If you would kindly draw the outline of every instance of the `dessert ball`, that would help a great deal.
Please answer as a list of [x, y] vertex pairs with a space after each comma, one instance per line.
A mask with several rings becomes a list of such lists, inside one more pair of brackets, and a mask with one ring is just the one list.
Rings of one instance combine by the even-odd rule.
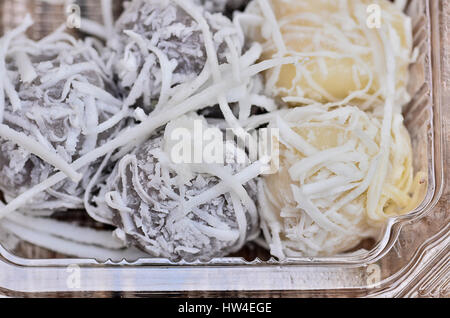
[[[264, 18], [261, 26], [249, 29], [249, 35], [257, 40], [265, 43], [265, 58], [282, 55], [299, 57], [299, 63], [285, 65], [265, 73], [269, 90], [275, 95], [294, 105], [317, 103], [336, 103], [345, 99], [366, 109], [383, 103], [387, 93], [384, 87], [388, 73], [385, 60], [386, 52], [392, 57], [395, 64], [396, 102], [400, 107], [410, 100], [407, 88], [410, 64], [412, 60], [413, 43], [411, 21], [393, 2], [385, 0], [350, 0], [343, 4], [339, 1], [293, 0], [271, 0], [270, 3], [277, 20], [277, 27]], [[254, 1], [248, 7], [247, 12], [265, 16], [258, 1]], [[277, 32], [278, 26], [284, 44], [280, 44]]]
[[249, 240], [259, 233], [259, 223], [255, 204], [256, 196], [256, 180], [252, 179], [242, 185], [233, 183], [220, 190], [221, 178], [225, 180], [242, 171], [247, 166], [235, 158], [237, 152], [246, 157], [233, 142], [220, 141], [225, 161], [221, 163], [184, 163], [176, 159], [174, 153], [180, 153], [172, 133], [182, 133], [184, 137], [189, 136], [187, 148], [192, 148], [192, 159], [196, 150], [194, 125], [199, 122], [204, 129], [221, 133], [219, 129], [208, 127], [204, 118], [197, 116], [185, 116], [168, 123], [164, 135], [158, 134], [126, 156], [118, 163], [96, 200], [99, 207], [104, 206], [101, 218], [111, 220], [112, 224], [118, 227], [117, 236], [141, 248], [152, 256], [187, 261], [201, 260], [205, 261], [215, 257], [221, 257], [238, 250]]
[[[265, 176], [260, 186], [259, 197], [263, 227], [266, 238], [270, 245], [271, 253], [279, 258], [303, 256], [328, 256], [347, 251], [358, 245], [363, 239], [371, 237], [376, 238], [388, 218], [404, 214], [417, 206], [421, 197], [420, 189], [426, 182], [423, 174], [419, 174], [414, 178], [411, 141], [400, 114], [394, 116], [390, 147], [380, 152], [382, 128], [380, 120], [354, 107], [346, 107], [334, 110], [327, 110], [321, 107], [305, 107], [292, 110], [272, 122], [271, 127], [280, 129], [280, 169], [276, 174]], [[387, 162], [383, 162], [383, 154], [387, 154]]]
[[[173, 1], [155, 0], [135, 0], [129, 3], [125, 11], [116, 23], [118, 37], [108, 42], [116, 59], [115, 70], [119, 85], [124, 95], [128, 96], [131, 92], [134, 99], [148, 111], [152, 110], [162, 94], [166, 98], [171, 95], [171, 89], [180, 84], [189, 82], [196, 78], [204, 68], [208, 57], [205, 45], [204, 22], [211, 35], [211, 42], [216, 52], [219, 64], [227, 63], [230, 52], [241, 54], [243, 44], [233, 23], [226, 17], [219, 13], [213, 14], [204, 10], [201, 6], [189, 0], [180, 5]], [[198, 21], [197, 14], [201, 17]]]
[[[28, 138], [37, 142], [43, 151], [56, 155], [65, 162], [69, 164], [103, 143], [113, 134], [114, 128], [103, 131], [97, 131], [98, 125], [107, 120], [120, 110], [121, 104], [113, 96], [113, 84], [95, 61], [99, 56], [91, 53], [96, 49], [82, 42], [77, 42], [68, 35], [61, 35], [53, 37], [71, 40], [48, 40], [40, 44], [21, 37], [13, 40], [6, 55], [5, 63], [6, 71], [3, 85], [7, 87], [2, 124], [17, 134], [19, 139]], [[0, 189], [8, 201], [36, 185], [44, 181], [56, 172], [55, 167], [40, 157], [19, 145], [17, 141], [0, 134]], [[78, 171], [83, 177], [78, 184], [67, 179], [35, 197], [26, 210], [57, 210], [79, 208], [83, 206], [81, 199], [86, 186], [97, 167], [96, 162]]]

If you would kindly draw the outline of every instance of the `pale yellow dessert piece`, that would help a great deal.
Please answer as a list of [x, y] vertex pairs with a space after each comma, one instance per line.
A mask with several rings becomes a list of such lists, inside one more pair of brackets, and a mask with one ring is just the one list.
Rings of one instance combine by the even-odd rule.
[[[342, 104], [356, 103], [366, 109], [377, 105], [376, 101], [383, 103], [387, 94], [383, 88], [387, 74], [385, 56], [385, 47], [388, 43], [395, 57], [396, 95], [396, 103], [402, 105], [410, 100], [406, 87], [408, 80], [408, 69], [412, 56], [413, 45], [411, 20], [391, 2], [386, 0], [271, 0], [270, 3], [276, 18], [279, 29], [286, 48], [286, 52], [280, 52], [280, 48], [274, 40], [276, 36], [276, 28], [266, 20], [262, 23], [262, 27], [250, 33], [255, 39], [264, 43], [264, 59], [280, 56], [297, 56], [302, 58], [301, 62], [276, 68], [266, 73], [267, 84], [273, 95], [284, 98], [294, 106], [316, 102], [325, 103], [338, 103], [347, 98]], [[264, 12], [256, 0], [247, 11], [265, 16]], [[377, 8], [380, 8], [380, 29], [368, 27], [374, 26], [377, 21]], [[388, 34], [384, 40], [380, 33]]]
[[[280, 258], [302, 256], [317, 256], [332, 255], [347, 251], [359, 244], [365, 238], [376, 237], [388, 218], [405, 214], [418, 205], [423, 197], [423, 189], [427, 189], [425, 174], [419, 174], [414, 178], [411, 141], [400, 114], [394, 116], [387, 177], [384, 180], [381, 194], [377, 196], [369, 191], [374, 179], [382, 170], [378, 165], [380, 145], [381, 121], [355, 107], [345, 107], [329, 111], [321, 107], [308, 106], [294, 109], [272, 123], [270, 128], [278, 128], [280, 132], [280, 167], [277, 173], [264, 177], [259, 196], [264, 234], [270, 245], [272, 254]], [[372, 212], [368, 202], [371, 198], [376, 204]]]

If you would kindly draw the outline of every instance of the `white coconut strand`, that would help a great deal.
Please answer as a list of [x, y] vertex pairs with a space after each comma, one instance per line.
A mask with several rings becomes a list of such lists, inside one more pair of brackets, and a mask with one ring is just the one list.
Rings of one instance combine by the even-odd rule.
[[4, 89], [7, 96], [12, 106], [13, 111], [17, 111], [21, 109], [22, 109], [22, 103], [14, 87], [10, 81], [10, 80], [7, 75], [3, 80]]
[[105, 26], [104, 26], [99, 23], [86, 18], [81, 18], [80, 28], [79, 30], [87, 34], [98, 37], [100, 39], [107, 41], [109, 32]]
[[23, 240], [35, 245], [60, 253], [64, 255], [69, 255], [82, 258], [95, 259], [101, 261], [114, 260], [112, 261], [131, 260], [136, 260], [148, 256], [144, 253], [139, 251], [135, 248], [120, 250], [109, 249], [91, 245], [74, 242], [66, 239], [61, 238], [38, 231], [29, 229], [9, 220], [2, 220], [0, 227], [14, 234]]
[[[223, 181], [211, 188], [205, 191], [196, 197], [186, 202], [183, 207], [184, 212], [189, 211], [194, 207], [201, 205], [213, 199], [230, 191], [230, 186], [226, 183], [231, 182], [231, 180], [227, 182]], [[232, 177], [232, 181], [236, 184], [244, 184], [258, 177], [264, 170], [265, 164], [263, 164], [258, 160]]]
[[99, 134], [95, 132], [93, 133], [91, 132], [98, 126], [99, 122], [99, 114], [96, 99], [92, 96], [87, 96], [85, 103], [85, 115], [84, 113], [85, 121], [84, 125], [86, 131], [85, 135], [85, 139], [82, 146], [82, 150], [80, 151], [80, 155], [83, 155], [96, 148], [98, 141]]
[[83, 63], [74, 64], [60, 68], [56, 71], [49, 74], [41, 77], [41, 81], [42, 83], [40, 87], [43, 89], [46, 89], [52, 87], [59, 82], [72, 76], [83, 72], [94, 71], [98, 70], [97, 66], [91, 62], [81, 62]]
[[192, 81], [181, 84], [174, 88], [172, 97], [170, 99], [170, 104], [166, 106], [171, 107], [175, 106], [183, 101], [199, 90], [203, 86], [204, 86], [209, 79], [211, 74], [210, 67], [207, 63], [200, 74]]
[[[7, 52], [9, 47], [12, 40], [31, 26], [33, 22], [30, 15], [27, 14], [23, 22], [18, 27], [7, 33], [0, 39], [0, 74], [7, 74], [6, 69], [5, 61]], [[5, 108], [5, 95], [8, 96], [11, 102], [16, 109], [20, 109], [20, 100], [17, 94], [9, 81], [9, 79], [7, 76], [3, 76], [0, 80], [0, 123], [4, 122], [3, 121], [3, 116]]]
[[82, 202], [82, 201], [83, 200], [78, 197], [71, 195], [66, 194], [56, 191], [52, 189], [47, 189], [46, 192], [50, 194], [56, 198], [73, 205], [75, 207], [81, 206]]
[[15, 58], [22, 81], [26, 83], [30, 83], [38, 76], [29, 58], [25, 52], [18, 52]]
[[35, 43], [36, 47], [38, 47], [38, 48], [43, 45], [47, 45], [51, 43], [55, 43], [63, 41], [67, 41], [71, 44], [74, 45], [78, 42], [77, 41], [74, 37], [65, 32], [67, 28], [67, 24], [63, 24], [53, 32], [36, 42], [30, 41], [31, 43]]
[[[4, 85], [3, 79], [1, 76], [0, 78], [0, 123], [3, 123], [5, 106], [5, 102]], [[1, 40], [0, 43], [1, 45]]]
[[287, 49], [282, 36], [279, 25], [272, 8], [268, 1], [269, 0], [257, 0], [263, 14], [268, 21], [272, 27], [272, 34], [271, 34], [274, 42], [277, 47], [279, 56], [284, 56], [286, 53]]
[[103, 21], [105, 28], [107, 31], [107, 38], [110, 38], [114, 33], [114, 20], [113, 7], [112, 0], [101, 0], [101, 6]]
[[7, 217], [7, 219], [31, 230], [33, 230], [75, 242], [98, 246], [110, 249], [122, 249], [126, 247], [124, 243], [117, 240], [114, 240], [112, 231], [108, 231], [79, 226], [69, 223], [48, 218], [24, 216], [18, 213], [13, 213]]
[[210, 168], [206, 167], [205, 171], [212, 175], [216, 176], [221, 179], [223, 183], [227, 185], [236, 196], [238, 196], [243, 204], [247, 209], [251, 215], [256, 216], [257, 212], [256, 206], [253, 201], [248, 194], [243, 185], [235, 182], [234, 176], [225, 169], [221, 167], [212, 167]]
[[[97, 258], [105, 253], [112, 256], [104, 257], [104, 260], [110, 259], [121, 259], [122, 255], [124, 259], [129, 259], [128, 257], [139, 252], [132, 249], [128, 250], [123, 249], [126, 247], [123, 243], [113, 239], [113, 232], [110, 231], [96, 230], [84, 227], [80, 227], [66, 222], [58, 221], [47, 218], [26, 216], [19, 213], [13, 213], [0, 222], [0, 227], [4, 227], [21, 239], [42, 247], [51, 249], [64, 254], [84, 257]], [[124, 250], [120, 254], [113, 250]], [[0, 202], [0, 208], [4, 204]], [[49, 216], [53, 212], [48, 212]], [[83, 252], [75, 252], [79, 250]], [[95, 254], [100, 251], [100, 254]]]
[[92, 206], [90, 203], [90, 196], [93, 188], [97, 185], [100, 180], [103, 171], [109, 162], [111, 157], [111, 153], [105, 156], [97, 171], [92, 178], [88, 185], [87, 185], [83, 200], [84, 207], [89, 216], [94, 220], [101, 223], [106, 224], [111, 224], [112, 222], [101, 213], [103, 211], [97, 207]]
[[105, 90], [97, 86], [91, 84], [87, 82], [82, 82], [77, 80], [73, 80], [71, 83], [72, 86], [80, 92], [85, 94], [89, 94], [93, 96], [97, 99], [116, 107], [118, 107], [122, 106], [123, 102], [118, 99]]
[[386, 94], [387, 96], [384, 109], [384, 115], [381, 132], [380, 159], [377, 169], [378, 172], [373, 182], [369, 188], [367, 203], [367, 212], [370, 217], [374, 219], [381, 219], [381, 217], [376, 215], [376, 212], [382, 191], [382, 188], [387, 176], [389, 163], [389, 158], [391, 150], [392, 137], [391, 135], [393, 119], [396, 84], [396, 73], [395, 75], [396, 65], [395, 56], [390, 44], [391, 39], [387, 37], [388, 32], [384, 33], [384, 30], [380, 30], [378, 33], [383, 44], [385, 55], [386, 79]]

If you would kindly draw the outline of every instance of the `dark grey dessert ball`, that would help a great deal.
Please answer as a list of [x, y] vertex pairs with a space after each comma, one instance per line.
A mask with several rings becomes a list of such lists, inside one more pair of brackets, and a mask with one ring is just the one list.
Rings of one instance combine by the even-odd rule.
[[[165, 76], [170, 75], [168, 87], [172, 88], [195, 79], [205, 67], [207, 56], [204, 34], [200, 22], [194, 19], [192, 10], [184, 8], [173, 1], [155, 0], [134, 0], [127, 4], [126, 9], [116, 23], [117, 38], [109, 40], [109, 45], [114, 61], [114, 67], [119, 86], [124, 96], [128, 96], [135, 85], [134, 99], [139, 101], [139, 106], [143, 106], [148, 111], [152, 110], [161, 93]], [[233, 51], [242, 52], [243, 44], [238, 35], [238, 31], [230, 19], [219, 13], [212, 14], [190, 0], [185, 2], [205, 19], [212, 36], [212, 40], [219, 64], [225, 63], [230, 52], [229, 45], [233, 45]], [[166, 95], [171, 95], [166, 90]]]
[[[2, 124], [7, 126], [14, 131], [37, 141], [45, 150], [56, 154], [69, 164], [100, 145], [113, 135], [114, 129], [94, 132], [98, 125], [107, 120], [120, 110], [120, 104], [109, 103], [96, 95], [92, 90], [93, 87], [109, 95], [111, 100], [114, 93], [112, 82], [94, 61], [95, 57], [90, 52], [93, 48], [80, 42], [52, 41], [39, 45], [35, 42], [22, 40], [13, 42], [6, 56], [6, 73], [7, 79], [14, 89], [20, 102], [12, 102], [10, 98], [6, 98], [2, 120]], [[0, 136], [0, 190], [8, 201], [47, 179], [57, 171], [53, 166], [20, 146], [12, 140]], [[68, 179], [37, 195], [29, 205], [26, 210], [61, 210], [83, 207], [82, 200], [85, 189], [97, 167], [98, 161], [78, 171], [84, 176], [79, 184]]]
[[[188, 261], [201, 260], [206, 261], [216, 257], [221, 257], [239, 250], [250, 239], [259, 233], [258, 217], [256, 211], [250, 212], [242, 203], [240, 212], [236, 212], [230, 192], [218, 196], [190, 209], [182, 210], [185, 203], [217, 185], [220, 181], [218, 177], [204, 173], [194, 173], [181, 183], [179, 178], [183, 178], [175, 166], [171, 163], [163, 149], [164, 137], [158, 136], [148, 141], [118, 163], [98, 198], [105, 201], [109, 211], [104, 216], [108, 214], [112, 224], [119, 228], [118, 236], [133, 244], [138, 246], [151, 255], [157, 257], [164, 257], [174, 260], [184, 260]], [[244, 186], [253, 203], [256, 199], [256, 181], [252, 180]], [[230, 174], [236, 174], [245, 166], [237, 163], [224, 165]], [[242, 227], [243, 218], [246, 226]]]

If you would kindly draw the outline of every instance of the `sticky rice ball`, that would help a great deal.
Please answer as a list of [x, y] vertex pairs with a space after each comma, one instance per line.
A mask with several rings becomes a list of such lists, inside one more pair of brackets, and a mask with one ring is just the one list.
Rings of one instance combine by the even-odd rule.
[[125, 11], [116, 23], [116, 29], [119, 37], [109, 42], [116, 58], [115, 69], [119, 85], [125, 96], [131, 95], [134, 100], [140, 99], [140, 104], [148, 111], [152, 110], [160, 97], [165, 99], [172, 95], [171, 88], [183, 83], [188, 83], [197, 77], [205, 67], [207, 59], [207, 50], [205, 46], [204, 28], [208, 29], [212, 37], [211, 47], [216, 51], [219, 64], [226, 63], [230, 52], [241, 54], [243, 46], [243, 42], [238, 35], [238, 30], [228, 18], [219, 13], [212, 14], [190, 0], [179, 2], [163, 0], [135, 0], [129, 3]]
[[[107, 120], [120, 110], [121, 104], [113, 95], [113, 83], [94, 60], [100, 57], [92, 52], [96, 50], [88, 44], [76, 41], [68, 35], [61, 34], [38, 44], [22, 37], [13, 40], [6, 54], [5, 63], [6, 72], [3, 79], [6, 95], [2, 118], [2, 127], [0, 135], [0, 190], [8, 201], [50, 177], [57, 171], [54, 166], [31, 150], [20, 145], [10, 136], [16, 134], [21, 141], [28, 138], [38, 143], [39, 149], [46, 153], [56, 155], [65, 163], [69, 164], [103, 143], [113, 135], [114, 128], [96, 132], [98, 125]], [[98, 163], [94, 163], [76, 171], [83, 177], [78, 184], [68, 179], [35, 196], [26, 210], [59, 210], [81, 208], [83, 193]], [[6, 137], [5, 131], [11, 132]]]
[[328, 256], [347, 251], [355, 247], [365, 238], [376, 238], [385, 225], [388, 218], [404, 214], [416, 207], [422, 198], [419, 189], [425, 185], [426, 176], [418, 173], [415, 179], [413, 174], [411, 141], [401, 115], [395, 115], [391, 135], [392, 141], [387, 150], [389, 155], [385, 164], [380, 153], [382, 128], [380, 120], [354, 107], [349, 106], [329, 111], [322, 107], [306, 106], [289, 111], [272, 122], [270, 126], [280, 130], [280, 165], [277, 173], [265, 176], [259, 187], [259, 200], [264, 234], [270, 245], [272, 255], [279, 258], [305, 256]]
[[[262, 27], [249, 29], [249, 35], [265, 44], [264, 59], [280, 55], [300, 57], [300, 62], [283, 66], [265, 73], [268, 87], [273, 95], [283, 98], [294, 106], [316, 102], [323, 103], [334, 103], [347, 99], [346, 103], [351, 102], [365, 109], [384, 103], [387, 93], [383, 88], [387, 74], [385, 58], [387, 46], [395, 58], [396, 94], [396, 102], [400, 107], [410, 101], [407, 89], [409, 66], [413, 58], [413, 43], [411, 21], [393, 2], [385, 0], [351, 0], [343, 2], [327, 0], [323, 1], [309, 0], [269, 0], [281, 32], [282, 45], [276, 31], [277, 27], [264, 17]], [[260, 8], [260, 2], [254, 1], [248, 7], [247, 12], [263, 16], [268, 13]], [[368, 28], [376, 25], [379, 16], [380, 28]]]
[[[239, 150], [234, 142], [219, 143], [224, 147], [225, 164], [187, 164], [172, 161], [172, 150], [177, 149], [171, 134], [178, 129], [183, 129], [184, 136], [190, 135], [193, 153], [198, 148], [194, 148], [195, 139], [193, 127], [195, 121], [202, 123], [205, 130], [209, 128], [202, 116], [184, 116], [169, 123], [164, 134], [158, 134], [126, 156], [118, 163], [96, 200], [97, 205], [107, 209], [99, 209], [99, 217], [108, 220], [114, 225], [118, 227], [117, 236], [139, 247], [154, 257], [164, 257], [174, 260], [209, 260], [215, 257], [221, 257], [238, 250], [249, 240], [253, 239], [259, 232], [259, 220], [256, 209], [256, 176], [251, 176], [240, 191], [227, 189], [217, 190], [221, 180], [217, 175], [226, 175], [230, 176], [243, 171], [246, 166], [234, 157], [237, 152], [246, 157], [245, 153]], [[221, 130], [209, 127], [217, 132]], [[235, 186], [241, 188], [241, 183]]]

